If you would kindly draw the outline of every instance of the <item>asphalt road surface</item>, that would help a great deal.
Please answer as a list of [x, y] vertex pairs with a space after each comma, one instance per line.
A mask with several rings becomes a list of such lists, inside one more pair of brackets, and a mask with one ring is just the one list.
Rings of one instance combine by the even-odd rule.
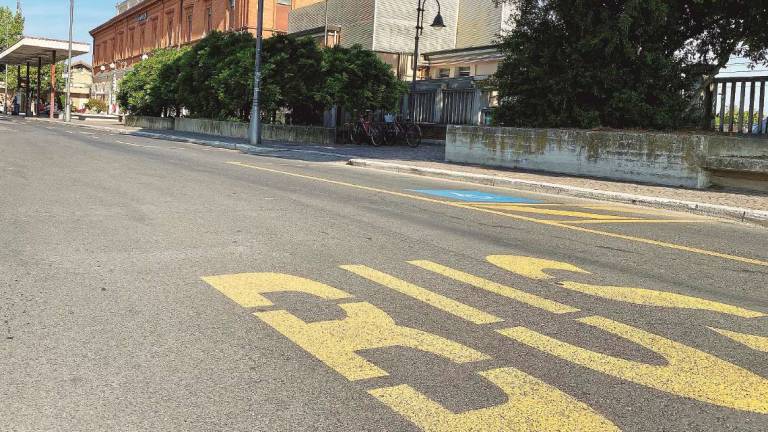
[[270, 151], [252, 155], [175, 142], [116, 135], [48, 123], [0, 119], [0, 431], [172, 430], [326, 431], [767, 431], [768, 415], [768, 232], [763, 228], [671, 212], [386, 173], [345, 166], [335, 154]]

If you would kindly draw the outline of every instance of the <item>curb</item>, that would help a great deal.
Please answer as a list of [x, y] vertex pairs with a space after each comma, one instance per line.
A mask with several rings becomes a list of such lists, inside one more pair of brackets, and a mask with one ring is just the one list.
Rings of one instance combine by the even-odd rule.
[[241, 143], [237, 143], [207, 139], [194, 138], [164, 133], [157, 133], [88, 124], [80, 124], [64, 123], [59, 120], [41, 119], [33, 119], [36, 121], [58, 124], [71, 127], [75, 127], [98, 130], [120, 134], [178, 142], [182, 142], [206, 146], [239, 151], [246, 154], [256, 155], [273, 152], [296, 152], [320, 154], [343, 158], [347, 158], [350, 156], [337, 153], [308, 149], [277, 147], [262, 147]]
[[441, 169], [427, 168], [410, 165], [390, 163], [364, 159], [350, 159], [348, 164], [352, 166], [430, 177], [468, 182], [492, 186], [506, 186], [529, 191], [616, 202], [686, 212], [706, 216], [716, 217], [768, 226], [768, 211], [764, 211], [735, 207], [630, 194], [592, 189], [504, 177], [469, 173]]

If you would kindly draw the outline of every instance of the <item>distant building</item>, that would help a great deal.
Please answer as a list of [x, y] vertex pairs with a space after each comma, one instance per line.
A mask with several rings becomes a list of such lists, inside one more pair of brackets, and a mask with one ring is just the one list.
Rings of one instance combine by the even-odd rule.
[[[409, 105], [417, 121], [425, 123], [456, 124], [477, 124], [489, 122], [490, 111], [497, 103], [497, 92], [484, 88], [478, 83], [495, 73], [502, 56], [494, 44], [499, 35], [509, 29], [512, 6], [508, 4], [496, 5], [490, 0], [440, 0], [440, 11], [446, 28], [437, 29], [429, 26], [437, 13], [437, 1], [427, 0], [425, 6], [424, 30], [420, 40], [420, 55], [418, 61], [416, 90]], [[377, 53], [381, 59], [392, 66], [393, 70], [400, 79], [411, 81], [412, 75], [416, 16], [415, 3], [401, 0], [327, 0], [317, 1], [289, 12], [288, 34], [313, 37], [321, 44], [327, 39], [329, 46], [339, 45], [348, 47], [357, 44]], [[326, 15], [328, 24], [326, 33]]]
[[[328, 45], [351, 46], [358, 43], [365, 48], [377, 52], [382, 59], [391, 65], [401, 78], [410, 80], [414, 47], [416, 11], [413, 3], [400, 0], [328, 0], [326, 9], [326, 1], [316, 0], [311, 4], [295, 9], [289, 13], [288, 34], [312, 36], [321, 44], [324, 39], [326, 11], [328, 18]], [[425, 7], [424, 31], [420, 41], [420, 54], [418, 75], [420, 79], [437, 79], [472, 76], [485, 77], [494, 73], [501, 56], [492, 45], [499, 34], [506, 30], [512, 9], [510, 5], [495, 6], [491, 0], [443, 0], [439, 3], [446, 28], [436, 29], [429, 26], [437, 12], [437, 2], [428, 0]]]
[[70, 88], [71, 100], [72, 105], [78, 110], [83, 109], [90, 98], [93, 81], [92, 69], [91, 65], [82, 61], [77, 61], [72, 64], [72, 72]]
[[[255, 33], [257, 14], [257, 0], [126, 0], [117, 5], [114, 17], [90, 31], [93, 41], [94, 84], [97, 96], [114, 106], [118, 82], [131, 67], [154, 49], [170, 47], [178, 47], [195, 43], [213, 30], [226, 31], [247, 31]], [[268, 37], [274, 34], [288, 32], [288, 14], [295, 7], [305, 6], [310, 0], [265, 0], [264, 15], [264, 35]]]

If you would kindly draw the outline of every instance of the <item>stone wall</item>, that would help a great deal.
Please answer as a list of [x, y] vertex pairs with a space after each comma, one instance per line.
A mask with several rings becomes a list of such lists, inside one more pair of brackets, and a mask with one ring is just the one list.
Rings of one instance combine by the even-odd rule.
[[172, 118], [149, 117], [143, 116], [126, 116], [124, 122], [125, 126], [144, 128], [144, 129], [165, 130], [174, 130], [174, 119]]
[[448, 126], [446, 136], [446, 161], [512, 168], [536, 170], [572, 175], [585, 176], [677, 186], [703, 188], [716, 185], [763, 191], [768, 191], [768, 139], [752, 137], [737, 137], [708, 134], [685, 134], [619, 131], [602, 131], [559, 129], [534, 129], [464, 126]]
[[[127, 116], [125, 120], [126, 126], [130, 126], [158, 130], [172, 130], [218, 136], [246, 139], [248, 135], [248, 123], [219, 121], [204, 119], [178, 118], [165, 118], [134, 116]], [[266, 140], [301, 143], [331, 145], [335, 143], [336, 129], [328, 128], [312, 126], [305, 126], [270, 124], [262, 124], [262, 138]]]
[[691, 187], [705, 187], [709, 182], [708, 172], [701, 168], [706, 142], [703, 136], [654, 133], [574, 130], [556, 129], [529, 129], [457, 126], [448, 126], [446, 145], [446, 161], [546, 171], [567, 174]]

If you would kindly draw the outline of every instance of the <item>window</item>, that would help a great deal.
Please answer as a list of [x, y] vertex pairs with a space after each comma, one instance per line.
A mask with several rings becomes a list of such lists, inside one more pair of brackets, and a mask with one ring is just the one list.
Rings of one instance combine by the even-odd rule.
[[187, 20], [187, 42], [191, 42], [192, 34], [192, 10], [188, 11]]
[[277, 0], [277, 4], [283, 5], [287, 5], [290, 6], [292, 2], [290, 1], [292, 0]]
[[152, 24], [152, 47], [155, 48], [159, 48], [158, 31], [158, 23], [157, 19], [153, 19]]
[[449, 78], [450, 76], [450, 69], [448, 68], [440, 68], [438, 71], [438, 78]]
[[458, 72], [457, 76], [462, 77], [469, 77], [471, 73], [470, 71], [470, 67], [468, 66], [462, 66], [458, 68]]
[[169, 16], [168, 18], [167, 31], [167, 45], [172, 47], [173, 43], [173, 17]]
[[206, 10], [206, 34], [209, 34], [212, 30], [212, 10], [211, 6], [208, 6]]

